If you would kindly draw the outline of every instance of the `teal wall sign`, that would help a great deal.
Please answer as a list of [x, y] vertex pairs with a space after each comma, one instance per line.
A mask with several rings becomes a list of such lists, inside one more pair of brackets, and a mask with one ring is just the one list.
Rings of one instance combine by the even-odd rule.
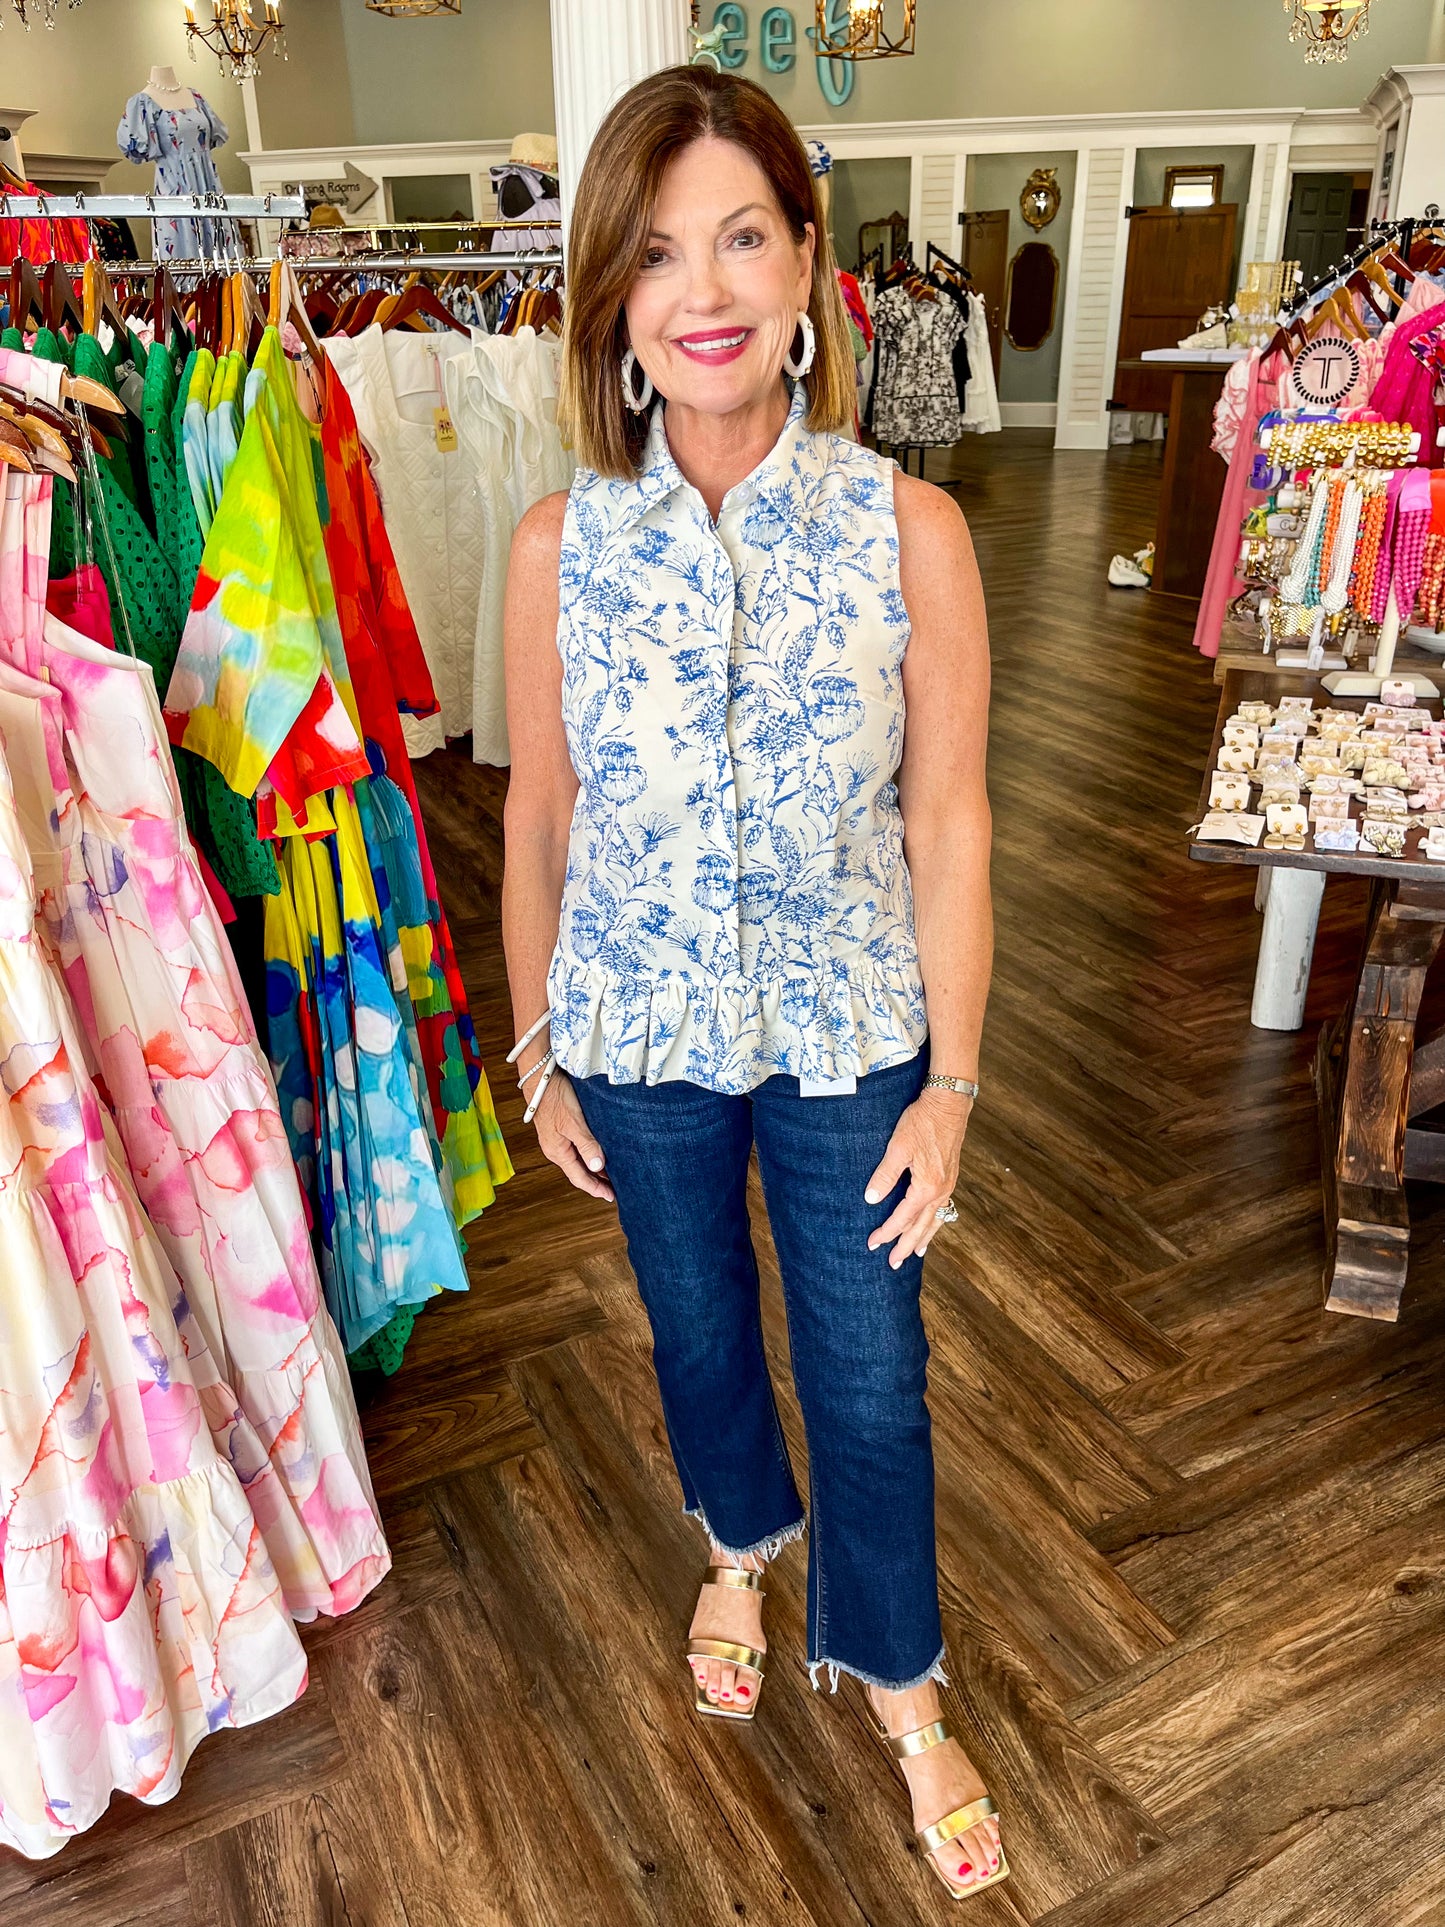
[[741, 69], [746, 60], [747, 15], [744, 7], [733, 0], [724, 0], [724, 4], [717, 5], [714, 16], [714, 28], [723, 30], [726, 36], [717, 56], [722, 67], [731, 70]]
[[788, 72], [796, 64], [796, 30], [793, 16], [789, 10], [780, 6], [771, 6], [763, 14], [760, 24], [760, 46], [762, 63], [766, 71], [774, 73]]
[[[759, 25], [759, 54], [764, 71], [771, 74], [788, 73], [796, 64], [798, 39], [794, 9], [775, 5], [764, 10]], [[714, 8], [713, 27], [724, 35], [717, 57], [722, 68], [735, 71], [745, 65], [748, 55], [748, 19], [746, 9], [735, 0], [725, 0]], [[851, 97], [856, 79], [856, 62], [817, 56], [814, 62], [821, 94], [829, 106], [839, 107]], [[842, 36], [848, 25], [849, 0], [828, 0], [829, 31]], [[816, 27], [807, 28], [806, 37], [816, 45]]]
[[[816, 59], [818, 82], [825, 101], [831, 106], [841, 106], [851, 97], [856, 77], [856, 62], [821, 56]], [[846, 38], [849, 11], [848, 0], [828, 0], [826, 19], [829, 34]], [[807, 29], [808, 38], [816, 44], [817, 32], [816, 27]]]

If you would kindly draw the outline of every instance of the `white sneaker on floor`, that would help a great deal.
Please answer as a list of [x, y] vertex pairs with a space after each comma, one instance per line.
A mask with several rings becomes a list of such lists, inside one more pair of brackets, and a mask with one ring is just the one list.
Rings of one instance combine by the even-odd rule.
[[1137, 558], [1117, 554], [1111, 558], [1108, 569], [1108, 580], [1111, 586], [1148, 588], [1152, 577], [1140, 567]]

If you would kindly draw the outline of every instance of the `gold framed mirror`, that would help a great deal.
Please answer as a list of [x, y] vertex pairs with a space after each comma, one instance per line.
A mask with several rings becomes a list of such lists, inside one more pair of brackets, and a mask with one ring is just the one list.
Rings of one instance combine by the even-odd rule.
[[1007, 273], [1004, 304], [1004, 332], [1011, 346], [1019, 352], [1034, 352], [1040, 349], [1053, 333], [1056, 318], [1060, 273], [1058, 256], [1049, 244], [1035, 240], [1021, 244], [1010, 260]]
[[886, 271], [908, 243], [908, 215], [896, 210], [890, 215], [865, 222], [859, 227], [858, 258], [861, 264], [874, 249], [882, 248], [881, 269]]
[[1057, 218], [1061, 203], [1061, 192], [1057, 180], [1057, 168], [1035, 168], [1028, 180], [1020, 196], [1020, 206], [1024, 221], [1037, 232]]

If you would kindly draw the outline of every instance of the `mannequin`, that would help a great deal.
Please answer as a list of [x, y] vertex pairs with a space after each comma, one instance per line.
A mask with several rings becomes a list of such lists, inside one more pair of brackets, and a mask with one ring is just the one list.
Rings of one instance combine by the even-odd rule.
[[190, 110], [196, 105], [194, 92], [180, 83], [173, 67], [166, 65], [153, 65], [143, 91], [162, 108], [174, 112]]
[[[221, 187], [213, 152], [228, 140], [227, 127], [199, 92], [181, 85], [172, 66], [157, 64], [152, 67], [144, 87], [129, 99], [116, 136], [121, 153], [134, 164], [156, 163], [155, 191], [163, 195], [215, 194]], [[160, 260], [191, 260], [208, 257], [235, 242], [231, 223], [183, 217], [155, 223], [154, 258]]]

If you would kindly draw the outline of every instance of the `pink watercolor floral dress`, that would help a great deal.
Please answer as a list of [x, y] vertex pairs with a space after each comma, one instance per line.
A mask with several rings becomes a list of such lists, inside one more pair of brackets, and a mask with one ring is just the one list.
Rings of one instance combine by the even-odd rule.
[[306, 1662], [251, 1506], [234, 1470], [213, 1445], [212, 1427], [225, 1428], [228, 1399], [175, 1275], [142, 1214], [72, 1034], [67, 999], [35, 936], [31, 867], [6, 760], [0, 757], [0, 1841], [33, 1858], [52, 1854], [103, 1814], [115, 1788], [152, 1803], [173, 1797], [190, 1751], [209, 1731], [262, 1719], [291, 1703], [306, 1687]]
[[305, 1689], [305, 1663], [292, 1620], [352, 1608], [389, 1568], [339, 1341], [321, 1300], [302, 1201], [270, 1079], [184, 827], [150, 671], [79, 636], [44, 612], [50, 480], [0, 471], [0, 1842], [41, 1857], [96, 1821], [116, 1788], [153, 1802], [173, 1796], [190, 1752], [206, 1732], [275, 1714]]

